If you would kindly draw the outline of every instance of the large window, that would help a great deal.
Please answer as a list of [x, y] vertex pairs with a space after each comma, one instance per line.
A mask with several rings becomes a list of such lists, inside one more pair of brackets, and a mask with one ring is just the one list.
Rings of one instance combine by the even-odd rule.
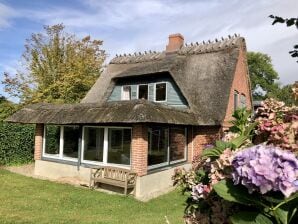
[[130, 161], [131, 141], [131, 130], [129, 129], [118, 129], [110, 128], [109, 131], [109, 138], [108, 159], [108, 163], [130, 165]]
[[45, 155], [54, 156], [59, 156], [60, 148], [60, 126], [48, 125], [47, 125], [45, 129], [45, 148], [44, 153]]
[[148, 100], [148, 86], [147, 84], [145, 85], [139, 85], [138, 88], [138, 99], [144, 99]]
[[152, 168], [159, 167], [186, 160], [187, 141], [186, 140], [186, 129], [183, 127], [152, 127], [148, 129], [148, 163], [149, 169]]
[[153, 165], [167, 163], [168, 159], [168, 128], [160, 127], [153, 127], [148, 129], [148, 165], [151, 166]]
[[85, 160], [99, 162], [103, 162], [103, 157], [104, 137], [104, 128], [89, 127], [85, 127], [84, 130], [84, 150], [83, 159]]
[[48, 157], [52, 157], [61, 159], [72, 160], [77, 160], [78, 156], [79, 148], [79, 143], [80, 133], [79, 126], [63, 126], [47, 125], [45, 128], [44, 151], [43, 156]]
[[166, 83], [156, 83], [155, 86], [155, 101], [166, 101], [166, 97], [167, 87]]
[[175, 128], [170, 128], [169, 138], [170, 152], [170, 161], [177, 161], [184, 160], [186, 156], [186, 146], [187, 142], [186, 137], [186, 132], [185, 128], [173, 127]]
[[83, 148], [83, 156], [82, 160], [84, 163], [99, 164], [105, 164], [130, 165], [131, 155], [131, 128], [113, 127], [84, 127]]

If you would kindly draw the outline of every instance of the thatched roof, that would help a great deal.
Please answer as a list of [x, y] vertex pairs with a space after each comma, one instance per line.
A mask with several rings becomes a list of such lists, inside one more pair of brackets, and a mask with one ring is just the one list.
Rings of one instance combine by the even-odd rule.
[[192, 113], [197, 114], [198, 123], [205, 125], [221, 124], [225, 116], [228, 104], [230, 90], [233, 81], [240, 48], [245, 46], [245, 41], [243, 37], [236, 36], [225, 39], [208, 43], [196, 44], [191, 44], [187, 46], [183, 46], [177, 53], [171, 54], [152, 52], [144, 54], [138, 54], [118, 56], [111, 60], [110, 64], [82, 101], [82, 103], [104, 103], [110, 95], [115, 85], [117, 79], [132, 76], [139, 76], [147, 74], [163, 75], [165, 71], [170, 74], [184, 96]]
[[88, 103], [55, 105], [53, 104], [37, 104], [31, 105], [20, 110], [7, 119], [8, 122], [27, 123], [31, 123], [36, 124], [40, 123], [55, 124], [89, 124], [123, 123], [127, 124], [132, 123], [155, 123], [172, 124], [191, 125], [196, 123], [195, 115], [186, 110], [176, 110], [163, 105], [142, 100], [135, 100], [131, 101], [108, 102], [103, 104]]
[[[42, 104], [30, 106], [19, 111], [7, 120], [11, 122], [30, 123], [54, 123], [58, 124], [101, 123], [126, 123], [145, 122], [202, 125], [221, 125], [224, 119], [228, 105], [230, 89], [231, 89], [239, 54], [241, 48], [245, 48], [245, 41], [243, 37], [235, 36], [217, 41], [206, 43], [197, 43], [184, 46], [178, 51], [174, 53], [158, 52], [148, 52], [150, 53], [117, 56], [113, 59], [80, 104], [70, 105], [54, 105]], [[135, 101], [107, 102], [118, 79], [148, 75], [162, 76], [166, 73], [171, 76], [185, 98], [189, 108], [186, 112], [173, 108], [169, 108], [162, 105], [150, 102]]]

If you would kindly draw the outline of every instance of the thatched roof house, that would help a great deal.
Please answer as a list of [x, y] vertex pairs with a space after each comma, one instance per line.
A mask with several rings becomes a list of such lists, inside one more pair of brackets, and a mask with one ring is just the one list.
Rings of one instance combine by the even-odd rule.
[[[11, 122], [28, 123], [37, 124], [35, 157], [37, 161], [36, 172], [50, 176], [44, 167], [52, 168], [62, 163], [76, 166], [81, 169], [90, 165], [112, 165], [124, 167], [131, 169], [138, 173], [138, 188], [136, 192], [137, 197], [148, 197], [171, 184], [169, 180], [159, 183], [160, 186], [151, 186], [152, 178], [159, 178], [157, 174], [162, 175], [169, 175], [173, 167], [189, 164], [194, 156], [200, 153], [205, 144], [212, 143], [229, 124], [233, 111], [239, 107], [246, 107], [251, 108], [251, 93], [246, 58], [245, 39], [237, 35], [219, 40], [184, 45], [184, 37], [180, 34], [169, 35], [169, 42], [164, 52], [150, 52], [118, 55], [110, 61], [109, 65], [85, 97], [79, 104], [65, 105], [39, 104], [29, 106], [17, 112], [7, 120]], [[59, 135], [59, 140], [52, 140]]]

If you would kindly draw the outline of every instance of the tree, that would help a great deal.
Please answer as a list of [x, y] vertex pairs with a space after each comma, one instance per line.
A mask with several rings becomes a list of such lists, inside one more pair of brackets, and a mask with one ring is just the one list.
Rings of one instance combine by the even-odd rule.
[[253, 91], [253, 99], [256, 100], [262, 100], [266, 98], [268, 94], [273, 94], [277, 91], [279, 87], [277, 83], [276, 82], [279, 78], [279, 77], [278, 73], [274, 70], [271, 59], [268, 55], [258, 52], [248, 52], [247, 55], [248, 65], [251, 83], [252, 93]]
[[[287, 23], [285, 24], [289, 27], [290, 26], [295, 26], [298, 30], [298, 17], [296, 18], [283, 18], [278, 16], [270, 15], [269, 17], [273, 19], [274, 19], [272, 23], [272, 25], [276, 24], [277, 23]], [[294, 49], [290, 51], [289, 50], [289, 54], [293, 57], [298, 57], [298, 44], [297, 44], [293, 47]]]
[[90, 35], [79, 40], [75, 35], [66, 33], [62, 24], [50, 26], [44, 26], [44, 32], [40, 33], [32, 34], [31, 38], [26, 40], [25, 51], [22, 56], [24, 67], [23, 71], [13, 75], [6, 73], [4, 74], [5, 80], [2, 82], [5, 86], [5, 91], [14, 97], [18, 97], [23, 104], [42, 102], [59, 103], [69, 103], [78, 102], [86, 93], [91, 87], [102, 72], [102, 65], [106, 57], [105, 53], [101, 48], [103, 42], [100, 40], [91, 40]]
[[13, 103], [7, 100], [4, 96], [0, 96], [0, 122], [7, 118], [9, 116], [16, 111], [17, 107], [18, 106]]

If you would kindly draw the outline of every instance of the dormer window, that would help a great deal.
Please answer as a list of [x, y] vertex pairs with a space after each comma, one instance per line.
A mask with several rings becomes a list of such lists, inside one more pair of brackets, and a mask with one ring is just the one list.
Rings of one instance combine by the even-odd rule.
[[122, 100], [131, 100], [131, 86], [123, 86], [122, 90], [121, 99]]
[[167, 87], [166, 83], [156, 83], [155, 86], [155, 101], [157, 102], [161, 102], [166, 101], [167, 93], [166, 95], [167, 91]]
[[139, 85], [138, 88], [138, 99], [143, 99], [148, 100], [148, 86], [147, 84], [143, 85], [145, 84], [141, 85]]

